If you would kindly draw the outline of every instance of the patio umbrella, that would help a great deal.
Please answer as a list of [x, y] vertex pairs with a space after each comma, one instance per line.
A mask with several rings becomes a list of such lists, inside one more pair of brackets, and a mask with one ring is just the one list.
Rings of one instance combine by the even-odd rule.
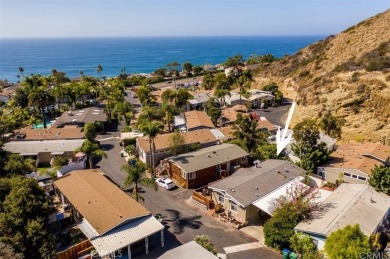
[[83, 157], [87, 155], [83, 152], [79, 152], [74, 156], [77, 157]]

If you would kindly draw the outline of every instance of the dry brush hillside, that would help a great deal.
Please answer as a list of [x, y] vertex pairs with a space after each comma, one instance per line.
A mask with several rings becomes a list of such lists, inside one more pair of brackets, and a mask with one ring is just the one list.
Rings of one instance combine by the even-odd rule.
[[297, 102], [298, 106], [294, 115], [293, 124], [305, 118], [317, 118], [325, 111], [330, 111], [346, 119], [342, 138], [346, 140], [363, 140], [376, 141], [390, 138], [390, 9], [356, 25], [335, 36], [331, 36], [307, 47], [293, 55], [286, 57], [279, 61], [261, 66], [256, 73], [256, 85], [261, 86], [271, 82], [276, 82], [286, 97], [294, 98]]

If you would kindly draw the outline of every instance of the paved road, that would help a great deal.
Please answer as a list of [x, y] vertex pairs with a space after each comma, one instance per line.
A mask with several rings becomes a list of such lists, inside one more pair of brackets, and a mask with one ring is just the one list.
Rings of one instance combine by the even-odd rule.
[[[196, 235], [205, 234], [209, 236], [219, 253], [226, 253], [222, 248], [226, 247], [255, 242], [253, 238], [249, 237], [242, 232], [227, 226], [226, 225], [190, 204], [190, 198], [192, 191], [176, 187], [176, 189], [169, 191], [160, 188], [157, 192], [150, 189], [141, 189], [141, 194], [146, 200], [140, 203], [154, 214], [160, 213], [164, 218], [164, 224], [166, 224], [166, 246], [163, 248], [154, 248], [149, 255], [139, 258], [155, 258], [169, 249], [176, 247], [181, 244], [193, 240]], [[117, 184], [123, 187], [123, 181], [127, 175], [120, 170], [120, 166], [125, 163], [124, 158], [120, 156], [121, 147], [119, 145], [118, 132], [109, 133], [98, 137], [102, 146], [108, 155], [108, 159], [103, 159], [98, 162], [96, 167], [101, 169], [109, 178]], [[261, 248], [237, 253], [229, 254], [229, 258], [280, 258], [280, 256], [266, 248]]]
[[290, 102], [285, 102], [284, 104], [278, 107], [269, 107], [266, 109], [258, 109], [254, 110], [259, 116], [266, 117], [268, 121], [269, 121], [275, 125], [281, 126], [284, 127], [286, 122], [289, 110], [291, 106]]

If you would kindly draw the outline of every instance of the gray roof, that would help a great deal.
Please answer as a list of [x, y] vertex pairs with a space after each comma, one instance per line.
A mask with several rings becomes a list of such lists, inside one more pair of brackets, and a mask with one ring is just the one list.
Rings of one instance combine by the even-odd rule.
[[221, 144], [194, 151], [196, 152], [185, 153], [178, 156], [168, 158], [166, 159], [177, 164], [183, 170], [188, 173], [211, 167], [233, 160], [243, 157], [247, 156], [249, 154], [238, 146], [233, 144]]
[[303, 169], [287, 161], [270, 159], [258, 164], [257, 167], [255, 166], [248, 168], [241, 168], [232, 175], [210, 185], [209, 188], [222, 191], [231, 197], [240, 204], [246, 207], [253, 202], [283, 185], [306, 172]]
[[65, 124], [82, 124], [86, 123], [105, 122], [107, 121], [107, 115], [102, 107], [88, 107], [90, 108], [86, 108], [67, 112], [64, 112], [56, 121], [53, 125], [54, 127], [58, 127]]
[[190, 242], [184, 244], [178, 247], [172, 249], [166, 252], [158, 258], [161, 259], [180, 259], [184, 258], [203, 259], [217, 259], [218, 257], [213, 254], [194, 241], [190, 241]]
[[201, 104], [206, 102], [210, 99], [211, 95], [210, 93], [198, 93], [200, 94], [195, 94], [193, 95], [193, 99], [190, 99], [189, 102], [191, 104]]
[[66, 152], [73, 151], [82, 145], [85, 139], [77, 139], [75, 140], [54, 140], [32, 141], [17, 141], [9, 142], [4, 145], [4, 149], [12, 153], [16, 153], [20, 154], [27, 153], [34, 154], [46, 152]]
[[352, 225], [359, 224], [361, 231], [366, 235], [371, 235], [387, 212], [390, 207], [390, 197], [383, 193], [376, 192], [373, 187], [363, 184], [352, 184], [342, 183], [331, 195], [326, 198], [322, 204], [324, 209], [323, 212], [318, 212], [313, 219], [308, 221], [299, 223], [295, 228], [295, 230], [325, 236], [327, 236], [333, 232], [348, 225]]
[[337, 140], [323, 133], [320, 133], [319, 143], [320, 142], [324, 142], [329, 150], [330, 146], [331, 147], [336, 144]]

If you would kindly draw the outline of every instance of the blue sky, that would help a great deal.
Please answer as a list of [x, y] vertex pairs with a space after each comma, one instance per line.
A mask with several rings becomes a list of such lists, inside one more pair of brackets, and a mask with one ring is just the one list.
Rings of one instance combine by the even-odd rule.
[[242, 0], [97, 0], [0, 0], [0, 38], [41, 37], [70, 37], [119, 36], [171, 36], [216, 35], [324, 35], [335, 34], [358, 22], [375, 14], [384, 11], [390, 7], [390, 0]]

